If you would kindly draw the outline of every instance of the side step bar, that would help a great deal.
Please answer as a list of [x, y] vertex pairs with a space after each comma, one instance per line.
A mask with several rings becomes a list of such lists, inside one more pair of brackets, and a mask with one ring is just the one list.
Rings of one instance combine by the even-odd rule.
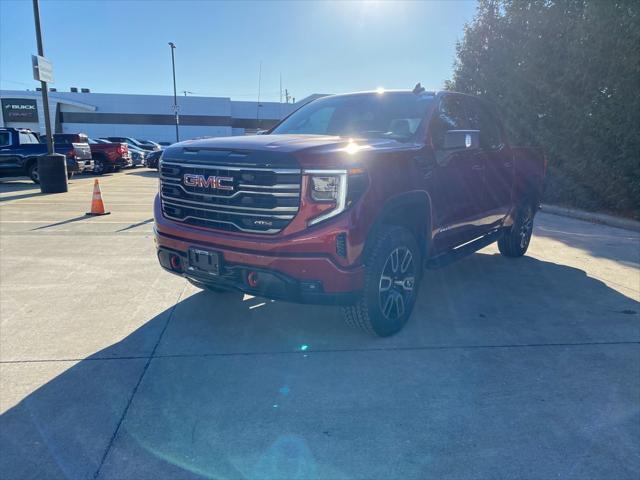
[[435, 269], [443, 267], [452, 263], [462, 258], [472, 254], [478, 250], [487, 246], [497, 241], [504, 233], [502, 228], [500, 228], [483, 236], [461, 245], [450, 251], [440, 254], [425, 261], [425, 268], [430, 269]]

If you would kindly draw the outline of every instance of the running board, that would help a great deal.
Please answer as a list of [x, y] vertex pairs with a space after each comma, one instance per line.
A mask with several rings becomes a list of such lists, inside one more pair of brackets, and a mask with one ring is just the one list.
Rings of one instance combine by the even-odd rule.
[[425, 268], [430, 269], [435, 269], [443, 267], [452, 263], [460, 259], [472, 254], [478, 250], [487, 246], [497, 241], [503, 234], [503, 229], [499, 229], [485, 235], [460, 246], [450, 251], [438, 255], [425, 261]]

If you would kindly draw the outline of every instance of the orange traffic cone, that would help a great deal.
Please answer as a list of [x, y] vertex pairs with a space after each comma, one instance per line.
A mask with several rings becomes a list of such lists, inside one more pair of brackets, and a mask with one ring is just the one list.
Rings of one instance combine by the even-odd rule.
[[111, 213], [106, 211], [104, 205], [101, 195], [98, 179], [95, 179], [94, 183], [94, 187], [92, 200], [91, 207], [91, 211], [86, 213], [86, 215], [96, 216], [103, 215], [107, 215]]

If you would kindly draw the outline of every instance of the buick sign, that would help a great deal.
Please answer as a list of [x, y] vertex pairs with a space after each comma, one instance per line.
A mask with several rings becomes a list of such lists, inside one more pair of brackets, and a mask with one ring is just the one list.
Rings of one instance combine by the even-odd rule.
[[231, 191], [234, 189], [233, 184], [233, 178], [221, 176], [207, 176], [195, 174], [183, 174], [183, 184], [186, 186], [204, 188], [222, 190]]
[[38, 118], [37, 105], [35, 99], [2, 98], [1, 102], [3, 118], [5, 123], [11, 122], [34, 123], [38, 123]]

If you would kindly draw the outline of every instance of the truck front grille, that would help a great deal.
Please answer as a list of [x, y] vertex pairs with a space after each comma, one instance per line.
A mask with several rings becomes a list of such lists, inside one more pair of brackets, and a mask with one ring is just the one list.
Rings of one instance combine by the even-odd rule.
[[[281, 168], [269, 168], [235, 165], [215, 165], [162, 161], [160, 171], [160, 193], [163, 213], [166, 218], [192, 225], [228, 231], [267, 234], [278, 233], [288, 225], [299, 209], [300, 197], [301, 173], [300, 169]], [[215, 184], [218, 177], [224, 177], [219, 186]]]

